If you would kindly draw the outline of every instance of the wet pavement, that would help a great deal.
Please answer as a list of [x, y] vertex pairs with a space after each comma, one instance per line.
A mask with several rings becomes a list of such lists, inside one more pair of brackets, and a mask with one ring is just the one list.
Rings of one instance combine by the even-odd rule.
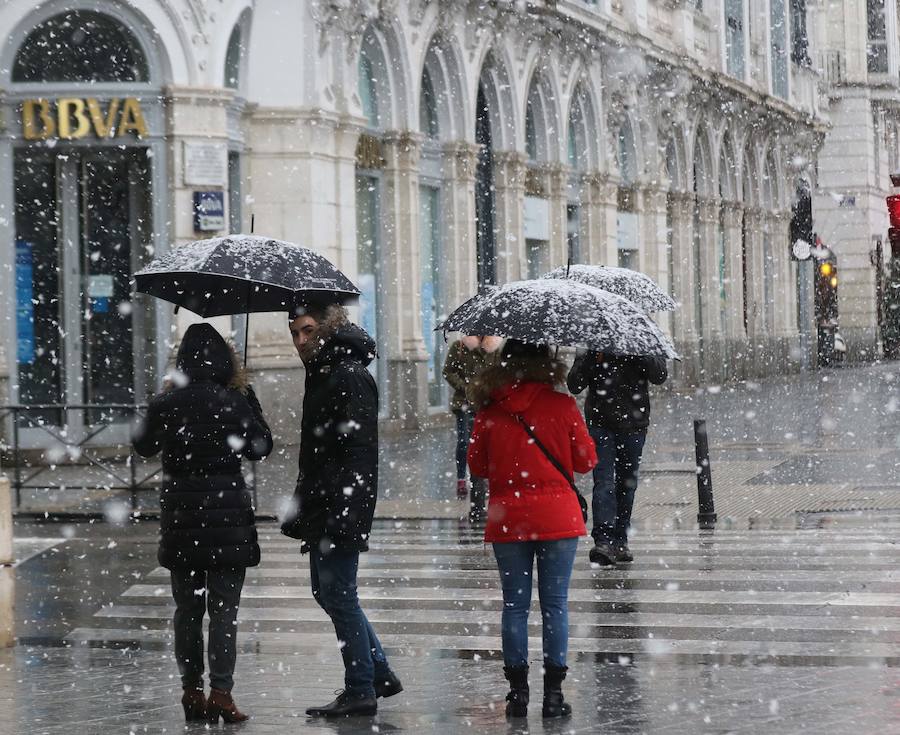
[[[236, 698], [254, 719], [242, 727], [220, 728], [249, 733], [599, 733], [900, 733], [900, 415], [897, 396], [900, 366], [884, 364], [656, 396], [635, 514], [634, 564], [613, 571], [590, 568], [584, 541], [571, 588], [570, 675], [565, 687], [575, 713], [567, 722], [541, 722], [539, 704], [539, 615], [535, 598], [530, 629], [535, 700], [526, 723], [506, 723], [503, 712], [505, 688], [500, 657], [500, 592], [493, 558], [456, 499], [450, 428], [383, 437], [381, 488], [373, 547], [361, 564], [360, 594], [407, 691], [382, 703], [377, 718], [326, 723], [306, 720], [304, 708], [330, 700], [343, 679], [332, 627], [310, 596], [307, 563], [274, 524], [261, 524], [263, 565], [249, 572], [241, 609]], [[99, 479], [89, 491], [66, 489], [26, 495], [32, 509], [104, 510], [107, 522], [38, 523], [21, 519], [16, 523], [16, 647], [0, 651], [0, 730], [5, 735], [210, 732], [204, 725], [187, 728], [181, 720], [178, 683], [171, 652], [171, 603], [166, 572], [156, 564], [156, 521], [127, 522], [127, 507]], [[708, 420], [718, 525], [714, 533], [698, 531], [692, 419]], [[282, 447], [259, 470], [260, 511], [275, 512], [294, 484], [296, 447]], [[84, 469], [62, 468], [56, 481], [70, 487], [85, 479]], [[152, 509], [156, 494], [144, 491], [140, 503]]]
[[[234, 730], [248, 733], [319, 732], [501, 733], [900, 732], [900, 515], [879, 514], [807, 518], [799, 527], [707, 532], [659, 529], [638, 534], [633, 543], [636, 562], [612, 571], [589, 566], [586, 539], [577, 562], [570, 597], [570, 676], [564, 688], [576, 711], [568, 722], [541, 722], [539, 706], [532, 705], [527, 722], [508, 724], [503, 715], [504, 686], [499, 635], [501, 603], [496, 568], [477, 528], [449, 521], [377, 522], [372, 551], [362, 557], [360, 598], [407, 690], [381, 703], [378, 717], [327, 724], [306, 720], [304, 708], [330, 700], [343, 679], [332, 627], [310, 596], [307, 562], [272, 525], [262, 527], [263, 564], [249, 572], [241, 606], [236, 698], [255, 718]], [[154, 523], [116, 527], [105, 523], [66, 525], [17, 523], [17, 647], [0, 652], [0, 711], [11, 713], [9, 735], [52, 733], [150, 733], [207, 732], [204, 726], [186, 728], [180, 717], [178, 680], [171, 656], [171, 603], [167, 573], [156, 565]], [[535, 601], [530, 628], [533, 687], [539, 692], [540, 627]]]

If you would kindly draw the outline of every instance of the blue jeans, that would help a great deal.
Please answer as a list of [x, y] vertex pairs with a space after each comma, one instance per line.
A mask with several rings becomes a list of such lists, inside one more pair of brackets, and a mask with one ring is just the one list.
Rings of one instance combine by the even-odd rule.
[[314, 551], [310, 553], [310, 569], [312, 593], [316, 601], [330, 617], [340, 644], [345, 671], [345, 689], [350, 694], [374, 696], [374, 677], [385, 675], [390, 671], [382, 646], [359, 604], [357, 592], [358, 552], [343, 551], [335, 549], [324, 555]]
[[502, 615], [502, 639], [504, 662], [507, 667], [525, 666], [528, 662], [528, 618], [531, 601], [534, 560], [537, 556], [538, 587], [542, 621], [543, 654], [545, 662], [560, 667], [566, 666], [568, 638], [568, 590], [579, 538], [566, 538], [552, 541], [536, 541], [493, 543], [493, 549], [500, 573], [504, 605]]
[[467, 475], [467, 454], [474, 422], [474, 413], [467, 410], [455, 410], [457, 439], [455, 457], [456, 461], [457, 479], [465, 479]]
[[638, 471], [646, 436], [646, 430], [630, 433], [616, 433], [595, 427], [589, 431], [596, 445], [598, 462], [593, 471], [594, 481], [592, 503], [593, 528], [591, 534], [596, 543], [615, 547], [627, 545], [627, 538], [638, 480]]

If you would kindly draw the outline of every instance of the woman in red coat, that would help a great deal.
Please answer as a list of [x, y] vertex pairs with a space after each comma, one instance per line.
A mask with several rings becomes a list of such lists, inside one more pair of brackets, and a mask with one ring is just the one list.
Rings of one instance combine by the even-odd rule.
[[467, 456], [472, 477], [488, 477], [490, 492], [485, 541], [492, 542], [503, 588], [502, 638], [506, 678], [510, 683], [506, 713], [512, 717], [526, 716], [529, 697], [528, 678], [528, 616], [531, 599], [534, 561], [537, 557], [538, 585], [543, 627], [544, 684], [543, 717], [569, 716], [572, 707], [564, 701], [561, 685], [565, 677], [568, 634], [568, 589], [579, 538], [587, 534], [578, 498], [569, 482], [531, 438], [519, 418], [526, 422], [542, 445], [573, 478], [573, 472], [586, 473], [596, 464], [595, 446], [574, 399], [553, 389], [565, 380], [565, 366], [550, 357], [549, 348], [508, 340], [494, 366], [485, 369], [469, 389], [471, 403], [479, 407]]

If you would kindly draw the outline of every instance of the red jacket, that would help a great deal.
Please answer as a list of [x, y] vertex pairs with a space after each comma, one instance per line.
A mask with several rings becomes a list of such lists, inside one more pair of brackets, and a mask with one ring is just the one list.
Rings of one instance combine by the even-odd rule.
[[489, 478], [490, 495], [485, 542], [509, 542], [533, 540], [552, 540], [586, 535], [586, 531], [577, 497], [565, 479], [532, 441], [514, 415], [521, 414], [544, 445], [569, 472], [586, 473], [597, 463], [595, 446], [574, 399], [556, 391], [547, 383], [528, 382], [501, 388], [492, 394], [492, 402], [476, 415], [467, 458], [472, 476]]

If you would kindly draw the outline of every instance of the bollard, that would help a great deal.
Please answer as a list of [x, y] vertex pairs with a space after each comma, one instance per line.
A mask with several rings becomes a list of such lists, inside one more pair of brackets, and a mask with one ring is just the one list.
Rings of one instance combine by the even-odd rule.
[[14, 553], [13, 549], [12, 502], [9, 481], [0, 475], [0, 648], [14, 645], [14, 625], [13, 621], [14, 603], [14, 575], [13, 571]]
[[696, 419], [694, 423], [695, 453], [697, 472], [698, 502], [698, 522], [701, 529], [714, 529], [717, 518], [714, 507], [713, 492], [709, 457], [708, 438], [705, 420]]

